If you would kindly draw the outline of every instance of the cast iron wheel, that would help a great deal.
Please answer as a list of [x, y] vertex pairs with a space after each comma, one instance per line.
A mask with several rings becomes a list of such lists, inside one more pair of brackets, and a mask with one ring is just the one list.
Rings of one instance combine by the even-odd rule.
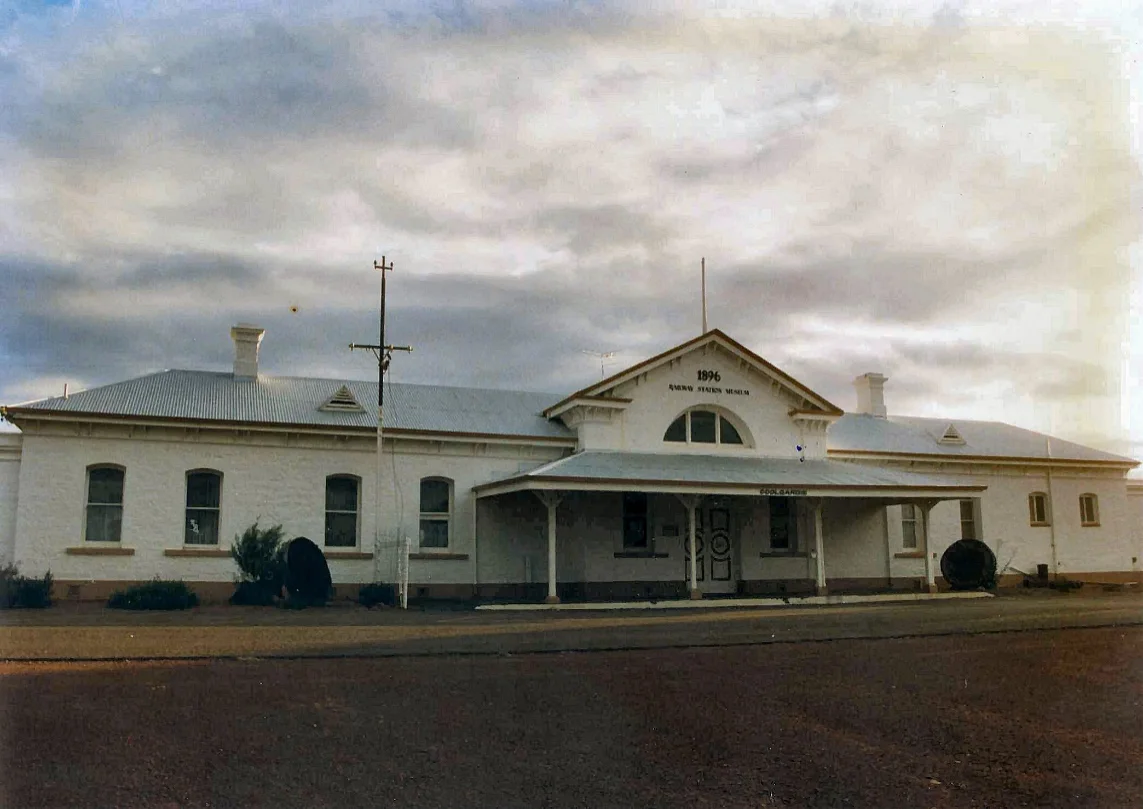
[[962, 539], [951, 545], [942, 556], [940, 563], [941, 574], [953, 590], [972, 590], [982, 587], [990, 587], [995, 583], [997, 565], [995, 555], [985, 543], [972, 539]]

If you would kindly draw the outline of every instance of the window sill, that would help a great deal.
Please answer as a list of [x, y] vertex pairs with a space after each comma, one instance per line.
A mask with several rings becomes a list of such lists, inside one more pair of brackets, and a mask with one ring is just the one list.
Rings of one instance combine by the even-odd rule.
[[168, 548], [163, 551], [164, 556], [177, 557], [206, 558], [228, 558], [231, 556], [229, 549], [223, 549], [215, 547], [185, 547], [183, 548]]
[[808, 554], [804, 552], [788, 551], [771, 551], [758, 553], [760, 558], [808, 558]]
[[105, 547], [92, 546], [94, 547], [80, 546], [68, 547], [65, 552], [69, 555], [112, 556], [129, 556], [135, 554], [135, 549], [110, 544]]
[[374, 558], [373, 552], [347, 551], [327, 550], [322, 552], [327, 559], [340, 560], [369, 560]]
[[922, 551], [907, 551], [901, 552], [894, 553], [894, 558], [903, 559], [924, 559], [926, 554]]
[[437, 552], [420, 552], [411, 552], [408, 559], [415, 560], [452, 560], [463, 561], [469, 559], [469, 554], [465, 553]]
[[617, 559], [660, 559], [669, 558], [670, 554], [666, 552], [659, 552], [640, 550], [633, 550], [629, 551], [616, 552], [612, 555]]
[[1096, 522], [1094, 523], [1081, 523], [1081, 527], [1100, 527], [1100, 523]]
[[1050, 527], [1052, 524], [1045, 522], [1032, 522], [1029, 527]]

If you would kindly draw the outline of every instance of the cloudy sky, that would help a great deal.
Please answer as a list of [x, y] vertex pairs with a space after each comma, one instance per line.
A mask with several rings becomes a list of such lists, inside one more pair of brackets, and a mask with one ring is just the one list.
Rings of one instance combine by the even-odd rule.
[[707, 258], [710, 322], [844, 408], [856, 405], [851, 380], [863, 371], [885, 372], [891, 413], [1003, 420], [1143, 457], [1143, 119], [1143, 11], [1132, 3], [736, 3], [569, 3], [181, 2], [0, 0], [0, 403], [15, 403], [167, 368], [229, 369], [231, 324], [263, 325], [262, 369], [271, 374], [372, 377], [371, 359], [345, 346], [376, 338], [377, 256], [390, 258], [389, 338], [417, 349], [394, 360], [393, 380], [567, 392], [600, 376], [599, 360], [584, 351], [616, 352], [609, 373], [700, 332], [699, 259]]

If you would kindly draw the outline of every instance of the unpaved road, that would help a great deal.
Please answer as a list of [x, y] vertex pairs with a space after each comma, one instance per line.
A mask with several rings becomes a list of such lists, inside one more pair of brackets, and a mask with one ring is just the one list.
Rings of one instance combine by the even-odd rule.
[[1143, 804], [1143, 627], [1124, 627], [675, 649], [516, 655], [0, 664], [1, 802], [12, 807], [122, 806], [127, 807], [591, 807], [1137, 807]]
[[210, 607], [175, 613], [145, 613], [108, 610], [97, 605], [66, 605], [48, 610], [0, 610], [0, 660], [102, 660], [261, 656], [392, 656], [580, 650], [613, 650], [800, 642], [804, 641], [965, 634], [1018, 630], [1143, 625], [1143, 595], [1130, 593], [1061, 595], [1042, 593], [967, 601], [684, 611], [585, 613], [512, 613], [378, 610], [344, 607], [292, 611], [273, 608]]

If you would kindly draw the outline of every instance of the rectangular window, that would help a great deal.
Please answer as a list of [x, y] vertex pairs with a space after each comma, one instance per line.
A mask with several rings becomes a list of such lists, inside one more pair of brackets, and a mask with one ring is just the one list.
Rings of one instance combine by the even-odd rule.
[[191, 472], [187, 476], [186, 501], [186, 514], [184, 540], [185, 544], [206, 545], [217, 545], [219, 541], [221, 474], [213, 471]]
[[793, 551], [796, 546], [795, 508], [793, 499], [784, 497], [769, 497], [770, 525], [770, 549], [776, 551]]
[[623, 549], [648, 549], [648, 518], [647, 495], [642, 493], [623, 493]]
[[451, 517], [451, 482], [445, 479], [428, 478], [421, 480], [420, 493], [420, 548], [448, 548]]
[[1085, 527], [1094, 527], [1099, 525], [1097, 496], [1093, 494], [1084, 494], [1080, 496], [1081, 525]]
[[714, 412], [697, 410], [690, 413], [690, 434], [692, 443], [716, 443], [717, 416]]
[[918, 520], [917, 507], [913, 504], [904, 504], [902, 507], [902, 531], [903, 547], [907, 549], [918, 549]]
[[1034, 526], [1045, 526], [1050, 525], [1047, 506], [1047, 496], [1043, 493], [1034, 493], [1029, 496], [1029, 510], [1030, 524]]
[[325, 545], [333, 547], [356, 547], [358, 538], [358, 480], [350, 476], [330, 476], [326, 480]]
[[960, 513], [961, 539], [970, 539], [974, 540], [979, 539], [978, 532], [976, 528], [975, 509], [975, 503], [972, 499], [959, 500]]
[[123, 470], [111, 467], [99, 467], [88, 470], [85, 540], [93, 542], [119, 542], [121, 538], [122, 513], [124, 478]]

